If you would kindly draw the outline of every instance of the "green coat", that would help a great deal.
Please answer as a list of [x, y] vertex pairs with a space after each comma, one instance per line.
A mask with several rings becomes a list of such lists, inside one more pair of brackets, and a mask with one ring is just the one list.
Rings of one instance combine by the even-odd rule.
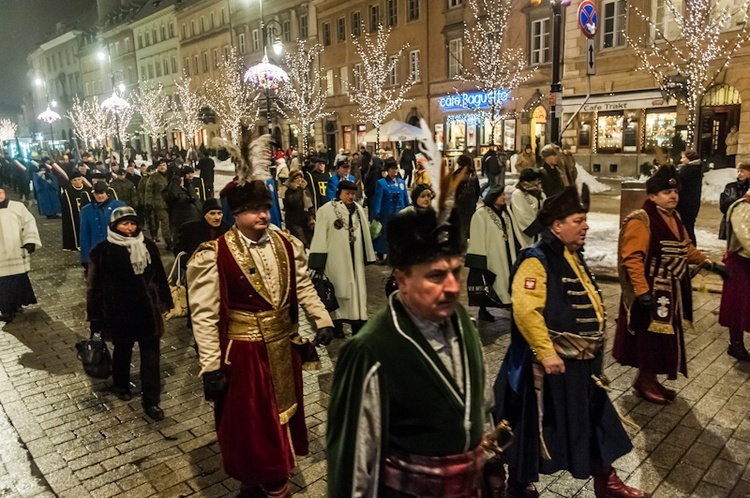
[[460, 304], [452, 320], [461, 353], [465, 383], [459, 387], [430, 344], [414, 324], [394, 293], [387, 308], [372, 318], [360, 332], [343, 346], [335, 369], [329, 406], [327, 435], [328, 493], [329, 498], [381, 495], [382, 490], [376, 490], [384, 458], [391, 449], [424, 456], [444, 456], [465, 453], [480, 444], [483, 433], [484, 387], [484, 370], [480, 337], [466, 310]]
[[146, 204], [151, 206], [156, 209], [166, 209], [167, 205], [162, 192], [166, 189], [168, 184], [166, 175], [157, 171], [150, 176], [146, 189]]

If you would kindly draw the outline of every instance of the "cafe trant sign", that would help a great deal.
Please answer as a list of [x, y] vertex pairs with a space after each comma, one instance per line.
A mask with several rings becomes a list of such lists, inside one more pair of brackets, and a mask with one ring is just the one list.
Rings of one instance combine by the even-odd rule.
[[510, 91], [502, 89], [483, 92], [479, 91], [475, 92], [468, 92], [446, 95], [439, 99], [439, 105], [443, 111], [475, 110], [491, 108], [493, 104], [499, 103], [500, 105], [510, 99]]

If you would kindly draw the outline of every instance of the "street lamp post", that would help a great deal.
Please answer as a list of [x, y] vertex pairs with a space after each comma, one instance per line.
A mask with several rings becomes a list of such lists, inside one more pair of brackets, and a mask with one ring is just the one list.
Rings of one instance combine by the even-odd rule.
[[[562, 17], [563, 9], [571, 4], [571, 0], [550, 0], [550, 4], [552, 11], [553, 20], [552, 49], [552, 74], [550, 90], [550, 114], [551, 118], [550, 131], [550, 135], [552, 143], [559, 143], [560, 139], [560, 120], [558, 116], [558, 107], [561, 107], [562, 91], [561, 75], [562, 63]], [[531, 0], [532, 5], [539, 5], [542, 0]]]
[[263, 11], [263, 0], [259, 0], [260, 17], [262, 38], [264, 55], [261, 63], [255, 65], [249, 68], [245, 75], [245, 80], [260, 90], [264, 91], [266, 102], [267, 124], [268, 133], [273, 136], [272, 111], [271, 100], [273, 91], [278, 88], [279, 84], [286, 82], [288, 80], [288, 76], [284, 70], [277, 66], [269, 62], [267, 54], [267, 47], [270, 42], [274, 52], [277, 56], [281, 54], [283, 47], [279, 35], [281, 31], [281, 24], [275, 20], [265, 21]]
[[34, 81], [35, 85], [39, 87], [43, 87], [47, 104], [46, 110], [41, 113], [36, 118], [46, 123], [49, 125], [50, 133], [50, 151], [54, 150], [54, 140], [53, 123], [61, 119], [61, 116], [56, 112], [51, 109], [57, 106], [56, 100], [50, 100], [47, 88], [46, 81], [39, 76], [37, 76]]
[[130, 107], [129, 103], [121, 97], [125, 90], [125, 84], [121, 81], [118, 85], [116, 76], [119, 74], [124, 79], [122, 72], [113, 70], [111, 56], [109, 52], [109, 46], [106, 46], [107, 52], [99, 51], [96, 56], [102, 61], [108, 60], [109, 64], [111, 84], [113, 92], [111, 96], [100, 103], [103, 110], [114, 113], [116, 133], [115, 139], [118, 153], [118, 162], [122, 167], [125, 163], [123, 157], [123, 145], [120, 136], [120, 113]]

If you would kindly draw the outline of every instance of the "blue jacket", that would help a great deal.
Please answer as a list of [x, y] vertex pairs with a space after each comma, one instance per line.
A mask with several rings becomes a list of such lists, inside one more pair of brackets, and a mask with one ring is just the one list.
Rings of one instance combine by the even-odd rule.
[[[338, 191], [338, 186], [341, 180], [338, 174], [333, 174], [329, 179], [327, 183], [326, 196], [327, 201], [330, 201], [336, 199]], [[355, 177], [351, 174], [347, 176], [346, 180], [353, 182], [355, 182]]]
[[33, 176], [32, 181], [34, 189], [34, 193], [38, 206], [39, 214], [43, 216], [53, 216], [61, 214], [60, 191], [59, 184], [56, 176], [47, 172], [42, 178], [38, 173]]
[[374, 218], [379, 220], [382, 223], [402, 210], [406, 207], [410, 205], [410, 201], [406, 185], [403, 179], [397, 177], [393, 180], [387, 177], [379, 179], [375, 189], [374, 198], [372, 204]]
[[87, 264], [89, 260], [89, 255], [92, 248], [107, 238], [107, 231], [110, 221], [112, 211], [118, 207], [123, 207], [127, 205], [122, 201], [109, 198], [103, 203], [91, 202], [82, 208], [80, 214], [80, 259], [82, 264]]

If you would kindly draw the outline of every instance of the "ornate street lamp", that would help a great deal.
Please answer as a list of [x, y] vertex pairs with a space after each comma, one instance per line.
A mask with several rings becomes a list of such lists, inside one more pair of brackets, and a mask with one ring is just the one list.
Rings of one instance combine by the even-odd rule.
[[53, 145], [54, 139], [52, 124], [53, 123], [61, 119], [61, 116], [50, 108], [50, 104], [48, 104], [46, 110], [39, 114], [37, 118], [38, 119], [48, 124], [50, 128], [50, 151], [55, 146]]
[[245, 80], [251, 85], [261, 90], [265, 91], [267, 108], [268, 130], [269, 134], [273, 134], [272, 126], [271, 103], [271, 96], [273, 91], [277, 89], [280, 85], [288, 81], [288, 75], [283, 69], [273, 64], [268, 61], [267, 55], [264, 55], [263, 59], [260, 63], [250, 67], [245, 74]]
[[108, 112], [112, 112], [115, 118], [116, 132], [116, 142], [117, 140], [119, 158], [118, 161], [121, 165], [125, 164], [123, 157], [123, 150], [122, 143], [120, 139], [120, 133], [119, 118], [121, 113], [130, 107], [131, 104], [117, 94], [117, 90], [113, 90], [113, 95], [101, 102], [101, 108]]

